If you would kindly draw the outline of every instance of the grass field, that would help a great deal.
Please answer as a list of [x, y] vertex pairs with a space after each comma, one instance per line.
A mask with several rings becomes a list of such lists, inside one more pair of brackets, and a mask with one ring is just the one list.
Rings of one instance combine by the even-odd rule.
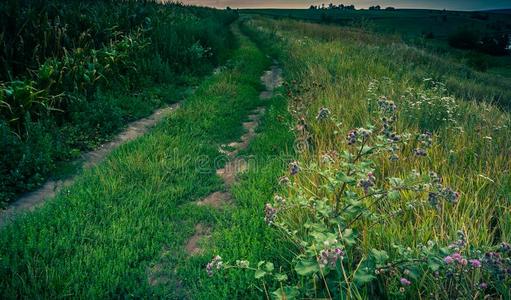
[[315, 22], [323, 24], [333, 24], [358, 28], [386, 34], [394, 38], [399, 38], [412, 45], [437, 53], [454, 61], [479, 70], [484, 69], [493, 74], [509, 77], [509, 69], [511, 69], [511, 60], [509, 56], [499, 57], [483, 54], [472, 51], [454, 49], [448, 45], [448, 36], [462, 29], [481, 34], [511, 34], [511, 22], [505, 11], [483, 12], [468, 12], [433, 10], [417, 9], [373, 10], [298, 9], [250, 9], [241, 11], [244, 13], [262, 15], [277, 18], [285, 18]]
[[0, 5], [0, 102], [0, 177], [0, 206], [13, 201], [22, 193], [36, 189], [48, 178], [60, 173], [67, 175], [70, 163], [79, 158], [82, 152], [94, 149], [109, 140], [129, 122], [149, 115], [157, 108], [177, 102], [206, 74], [225, 61], [234, 45], [228, 26], [237, 16], [233, 13], [205, 8], [189, 7], [171, 3], [159, 5], [153, 2], [127, 1], [91, 1], [87, 2], [52, 0], [48, 1], [3, 1]]
[[366, 23], [378, 32], [391, 33], [396, 33], [411, 38], [415, 38], [428, 33], [432, 33], [434, 38], [447, 39], [449, 33], [456, 30], [461, 27], [469, 27], [475, 30], [484, 31], [488, 30], [498, 32], [502, 31], [507, 32], [511, 31], [511, 24], [507, 16], [509, 15], [496, 12], [469, 12], [415, 9], [375, 10], [352, 10], [318, 9], [314, 10], [308, 9], [252, 9], [241, 11], [247, 13], [275, 17], [288, 18], [318, 22], [332, 23], [342, 25], [354, 25]]
[[[84, 174], [74, 186], [41, 209], [18, 219], [11, 225], [2, 229], [1, 242], [2, 254], [1, 265], [3, 298], [49, 298], [72, 297], [89, 298], [120, 297], [148, 297], [158, 295], [157, 291], [151, 291], [146, 278], [146, 270], [151, 262], [156, 261], [165, 245], [173, 252], [171, 264], [175, 264], [186, 255], [181, 247], [192, 233], [196, 222], [214, 223], [216, 218], [222, 219], [222, 215], [189, 203], [222, 186], [214, 174], [214, 164], [221, 155], [217, 150], [218, 145], [241, 135], [241, 122], [250, 110], [258, 106], [259, 76], [268, 64], [267, 58], [244, 38], [241, 47], [234, 54], [226, 70], [207, 79], [176, 113], [141, 139], [123, 146], [114, 152], [104, 164]], [[173, 288], [169, 287], [162, 292], [174, 292]], [[199, 158], [205, 163], [199, 168]]]
[[[50, 299], [61, 298], [94, 299], [126, 298], [171, 299], [511, 299], [511, 156], [510, 79], [504, 62], [499, 70], [478, 70], [456, 55], [473, 53], [450, 48], [442, 39], [416, 41], [423, 29], [412, 25], [397, 34], [391, 27], [419, 19], [439, 30], [448, 30], [437, 24], [445, 13], [452, 29], [471, 21], [483, 27], [487, 24], [467, 13], [430, 11], [371, 11], [335, 12], [347, 19], [359, 14], [375, 25], [381, 15], [395, 20], [382, 31], [365, 25], [315, 22], [321, 11], [295, 10], [243, 10], [237, 21], [215, 23], [223, 29], [207, 34], [212, 42], [229, 31], [228, 39], [217, 43], [220, 57], [200, 72], [180, 71], [180, 78], [193, 74], [197, 88], [176, 110], [139, 139], [122, 145], [97, 166], [80, 172], [75, 183], [36, 210], [21, 215], [0, 229], [0, 299]], [[234, 183], [228, 183], [218, 170], [224, 170], [236, 158], [250, 162], [248, 168], [235, 174]], [[261, 77], [268, 70], [281, 70], [285, 81], [264, 100], [269, 85]], [[265, 111], [246, 147], [233, 152], [247, 134], [246, 125], [263, 106]], [[165, 10], [173, 20], [172, 9], [187, 9], [196, 14], [197, 27], [217, 11], [171, 6]], [[198, 203], [219, 191], [230, 195], [219, 208]], [[143, 103], [128, 107], [141, 116], [152, 111]], [[205, 75], [213, 63], [225, 63], [211, 75]], [[163, 93], [168, 91], [164, 82], [156, 85]], [[497, 22], [500, 16], [490, 16], [488, 22]], [[114, 99], [117, 87], [108, 87]], [[508, 56], [490, 58], [505, 61]]]

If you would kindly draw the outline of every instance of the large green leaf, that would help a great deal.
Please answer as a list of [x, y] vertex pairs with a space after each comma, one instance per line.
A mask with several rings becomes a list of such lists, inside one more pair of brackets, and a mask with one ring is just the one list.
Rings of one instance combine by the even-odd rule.
[[299, 275], [304, 276], [310, 275], [314, 273], [319, 271], [319, 266], [316, 260], [310, 259], [308, 260], [301, 260], [296, 264], [295, 269], [295, 270]]
[[293, 286], [285, 286], [281, 288], [280, 288], [272, 293], [274, 297], [274, 299], [283, 300], [290, 300], [295, 299], [299, 296], [299, 292], [297, 288]]

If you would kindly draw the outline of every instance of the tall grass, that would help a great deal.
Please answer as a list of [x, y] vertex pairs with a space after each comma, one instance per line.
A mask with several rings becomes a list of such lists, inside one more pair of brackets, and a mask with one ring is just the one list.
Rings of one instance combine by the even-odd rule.
[[[433, 132], [433, 144], [426, 157], [413, 155], [412, 149], [421, 144], [414, 139], [400, 149], [402, 158], [393, 163], [386, 154], [376, 154], [360, 170], [371, 166], [382, 185], [388, 186], [387, 178], [407, 178], [411, 172], [426, 174], [432, 170], [442, 176], [442, 183], [460, 192], [460, 198], [455, 204], [433, 209], [427, 204], [427, 197], [405, 192], [396, 195], [374, 206], [370, 206], [344, 229], [353, 230], [355, 239], [338, 237], [348, 253], [345, 263], [350, 270], [334, 270], [327, 276], [314, 266], [317, 262], [307, 262], [309, 269], [299, 264], [287, 274], [317, 274], [309, 281], [305, 278], [293, 282], [303, 297], [369, 298], [374, 297], [406, 298], [493, 297], [509, 297], [509, 275], [505, 275], [509, 262], [503, 261], [504, 275], [492, 276], [493, 264], [486, 261], [481, 273], [453, 270], [440, 259], [455, 251], [483, 260], [483, 254], [499, 248], [500, 243], [510, 241], [510, 196], [511, 178], [509, 174], [511, 163], [508, 152], [511, 120], [509, 114], [493, 104], [495, 94], [506, 95], [509, 80], [500, 78], [501, 84], [490, 84], [494, 79], [478, 73], [468, 76], [463, 68], [443, 62], [443, 58], [411, 48], [397, 41], [359, 30], [319, 25], [293, 21], [261, 19], [256, 18], [247, 25], [254, 36], [270, 40], [282, 49], [281, 58], [289, 77], [290, 111], [295, 115], [298, 142], [308, 141], [308, 147], [301, 147], [297, 166], [293, 167], [292, 173], [299, 171], [292, 179], [292, 188], [280, 191], [289, 206], [307, 207], [307, 209], [284, 209], [278, 213], [277, 221], [286, 226], [290, 235], [300, 241], [323, 241], [317, 232], [324, 222], [328, 228], [346, 225], [343, 211], [338, 219], [335, 212], [331, 217], [319, 205], [325, 199], [336, 199], [338, 190], [329, 188], [329, 172], [341, 172], [346, 165], [327, 165], [325, 159], [342, 162], [350, 148], [345, 137], [352, 129], [379, 123], [376, 104], [382, 95], [398, 106], [398, 117], [395, 132], [408, 132], [415, 136], [427, 130]], [[439, 245], [438, 255], [439, 266], [398, 266], [412, 256], [418, 259], [424, 245]], [[296, 243], [297, 262], [307, 256], [308, 243]], [[379, 267], [392, 271], [382, 276], [377, 266], [386, 261], [390, 263]], [[288, 292], [288, 296], [297, 295], [294, 290], [281, 288], [277, 293]], [[325, 121], [317, 114], [325, 111], [332, 118]], [[334, 180], [352, 184], [350, 180], [342, 176]], [[379, 220], [371, 219], [371, 215], [381, 216]], [[348, 190], [353, 193], [358, 187], [354, 186]], [[371, 273], [363, 273], [366, 266]], [[449, 80], [459, 83], [454, 87]], [[441, 271], [438, 278], [434, 269]]]

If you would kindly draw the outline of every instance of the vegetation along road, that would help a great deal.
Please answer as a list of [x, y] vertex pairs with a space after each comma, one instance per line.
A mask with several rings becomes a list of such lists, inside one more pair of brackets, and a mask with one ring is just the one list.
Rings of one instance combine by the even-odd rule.
[[[131, 1], [9, 1], [0, 3], [1, 36], [0, 55], [0, 199], [6, 209], [0, 216], [0, 299], [114, 298], [225, 299], [511, 299], [511, 139], [509, 51], [491, 52], [501, 46], [485, 38], [506, 31], [506, 19], [498, 12], [471, 13], [388, 10], [382, 11], [318, 9], [302, 10], [221, 10], [182, 5]], [[407, 18], [430, 18], [433, 37], [426, 38], [419, 24], [397, 31]], [[457, 26], [467, 26], [473, 19], [481, 35], [467, 37]], [[459, 39], [476, 43], [461, 49]], [[370, 21], [352, 20], [357, 16], [370, 16]], [[434, 22], [450, 22], [444, 28]], [[388, 27], [374, 26], [381, 21]]]

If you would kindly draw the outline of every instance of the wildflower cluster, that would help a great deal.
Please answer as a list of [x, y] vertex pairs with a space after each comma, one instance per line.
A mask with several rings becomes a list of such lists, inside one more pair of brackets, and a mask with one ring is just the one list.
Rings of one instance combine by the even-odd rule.
[[384, 96], [382, 96], [377, 99], [378, 110], [380, 118], [382, 125], [382, 132], [383, 136], [388, 144], [387, 150], [391, 153], [390, 158], [391, 161], [395, 161], [399, 160], [399, 154], [398, 156], [399, 148], [398, 143], [403, 141], [403, 137], [396, 132], [397, 109], [397, 105], [393, 101], [389, 100]]
[[321, 250], [318, 256], [317, 257], [318, 262], [321, 268], [329, 267], [331, 268], [335, 268], [337, 263], [337, 261], [342, 260], [345, 255], [344, 251], [342, 249], [338, 248], [333, 248], [335, 249], [329, 249]]
[[367, 193], [368, 195], [370, 188], [371, 188], [376, 185], [375, 184], [376, 178], [372, 172], [369, 172], [366, 178], [360, 180], [359, 182], [359, 186], [362, 187], [366, 195]]
[[415, 149], [414, 150], [414, 154], [417, 156], [427, 156], [427, 151], [432, 145], [432, 133], [428, 131], [425, 131], [425, 132], [419, 135], [417, 139], [420, 146]]
[[217, 255], [212, 259], [212, 261], [207, 264], [206, 269], [208, 276], [213, 276], [216, 270], [217, 271], [223, 268], [223, 262], [221, 257]]
[[352, 130], [348, 133], [347, 138], [348, 145], [352, 145], [356, 143], [357, 139], [358, 133], [356, 129]]
[[447, 264], [453, 264], [451, 263], [456, 262], [461, 266], [465, 266], [468, 264], [468, 260], [462, 256], [461, 255], [460, 253], [456, 252], [454, 254], [446, 256], [443, 261]]
[[428, 79], [422, 88], [410, 89], [403, 95], [403, 114], [408, 122], [416, 124], [421, 128], [433, 131], [442, 127], [454, 127], [457, 125], [458, 107], [455, 98], [448, 94], [444, 84]]
[[449, 187], [445, 187], [442, 183], [442, 178], [434, 172], [430, 172], [430, 182], [429, 187], [430, 185], [430, 190], [428, 194], [428, 200], [431, 206], [436, 208], [440, 208], [440, 200], [443, 199], [452, 204], [455, 204], [459, 201], [460, 193], [456, 191]]
[[511, 256], [509, 251], [503, 251], [502, 249], [498, 252], [487, 252], [482, 259], [483, 264], [492, 274], [496, 278], [501, 281], [507, 281], [511, 280]]
[[395, 115], [397, 108], [396, 104], [392, 101], [387, 99], [387, 97], [383, 96], [378, 100], [378, 102], [379, 110], [383, 113], [387, 115], [390, 115], [392, 118], [391, 122], [393, 123], [395, 120]]
[[290, 163], [289, 168], [290, 175], [294, 176], [295, 175], [299, 173], [301, 169], [299, 163], [296, 161], [294, 161]]
[[264, 211], [264, 218], [265, 222], [269, 225], [272, 225], [274, 222], [276, 218], [277, 214], [277, 209], [270, 204], [268, 202], [265, 206]]
[[319, 111], [316, 117], [316, 120], [321, 121], [326, 120], [331, 114], [330, 110], [328, 108], [322, 107]]
[[357, 129], [353, 129], [348, 132], [347, 137], [347, 141], [348, 145], [353, 145], [358, 142], [362, 142], [363, 143], [368, 139], [372, 132], [370, 129], [363, 128], [359, 128]]
[[[483, 290], [486, 295], [510, 284], [511, 262], [511, 245], [503, 244], [500, 251], [491, 251], [484, 254], [468, 246], [467, 232], [459, 231], [457, 240], [446, 247], [445, 241], [438, 243], [431, 241], [424, 245], [409, 247], [398, 244], [388, 245], [386, 249], [365, 249], [361, 247], [362, 237], [373, 227], [382, 226], [407, 212], [403, 206], [418, 203], [427, 209], [428, 203], [435, 208], [440, 208], [443, 200], [450, 204], [459, 202], [460, 193], [444, 184], [441, 177], [434, 172], [420, 173], [414, 170], [411, 175], [400, 178], [387, 177], [389, 172], [378, 167], [373, 159], [376, 154], [391, 152], [396, 156], [409, 151], [405, 145], [410, 135], [396, 132], [397, 105], [383, 96], [378, 99], [379, 126], [352, 129], [347, 134], [343, 152], [328, 151], [313, 157], [312, 161], [292, 162], [289, 166], [290, 177], [299, 174], [299, 180], [308, 179], [314, 187], [312, 191], [297, 184], [289, 185], [289, 177], [285, 178], [287, 194], [286, 198], [276, 195], [272, 204], [266, 204], [264, 210], [266, 222], [276, 228], [296, 245], [296, 254], [291, 261], [292, 267], [284, 272], [294, 275], [275, 274], [272, 263], [260, 262], [255, 272], [255, 278], [271, 278], [279, 282], [280, 289], [272, 293], [280, 296], [285, 289], [285, 298], [291, 299], [290, 295], [303, 298], [326, 298], [343, 293], [358, 293], [360, 287], [368, 287], [369, 291], [375, 285], [385, 285], [396, 298], [402, 298], [416, 288], [422, 292], [424, 281], [437, 281], [429, 296], [433, 299], [466, 299]], [[432, 134], [426, 131], [418, 136], [416, 154], [424, 156], [433, 143]], [[330, 111], [322, 107], [315, 118], [320, 121], [330, 117]], [[306, 127], [306, 121], [300, 121], [301, 130]], [[297, 222], [297, 216], [303, 216], [303, 222]], [[440, 216], [439, 212], [431, 210], [432, 214]], [[318, 292], [318, 281], [323, 289]], [[427, 193], [428, 201], [423, 198]]]

